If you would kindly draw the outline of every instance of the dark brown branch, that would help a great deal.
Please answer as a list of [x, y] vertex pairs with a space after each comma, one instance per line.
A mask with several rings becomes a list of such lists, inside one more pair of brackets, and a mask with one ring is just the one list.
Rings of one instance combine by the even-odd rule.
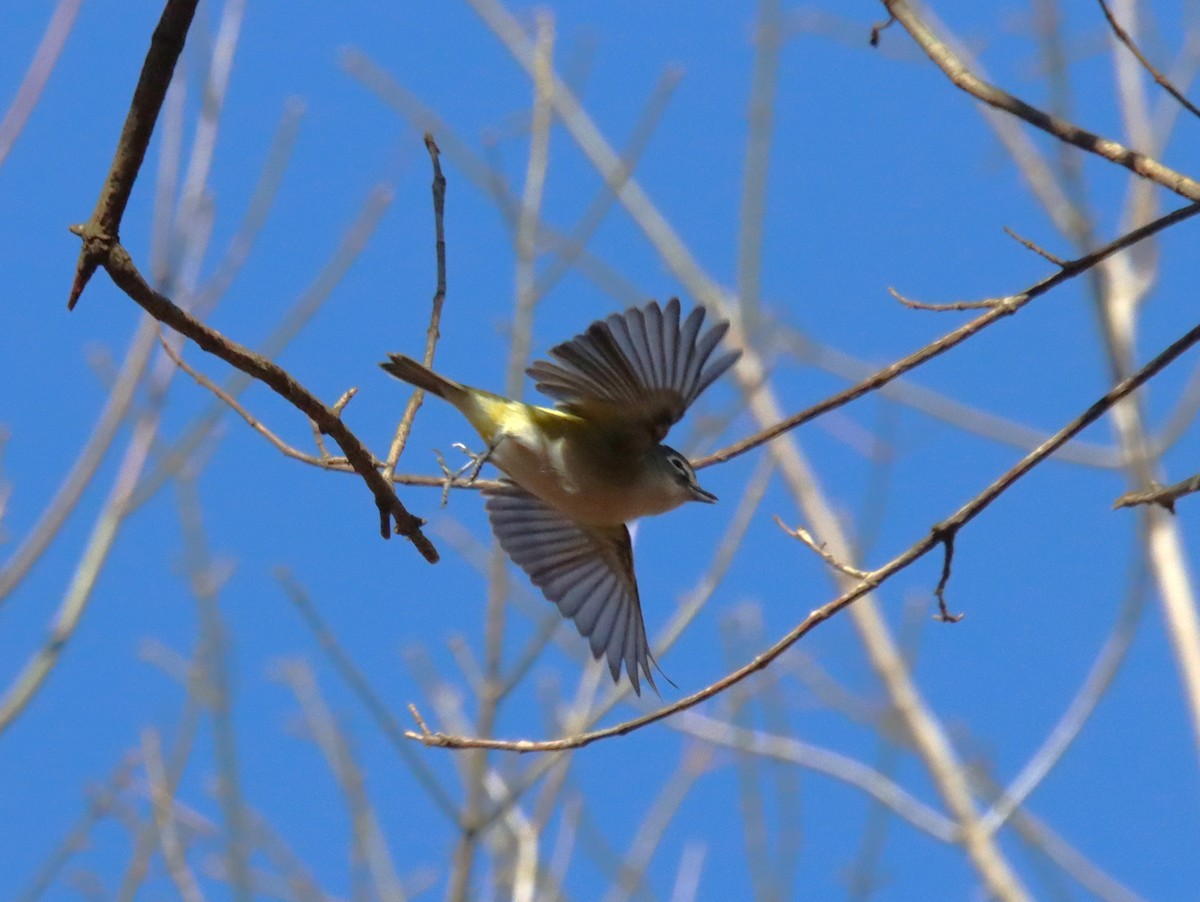
[[168, 0], [152, 38], [108, 175], [91, 218], [87, 223], [72, 230], [84, 239], [67, 308], [73, 309], [89, 279], [109, 255], [109, 248], [118, 241], [121, 221], [144, 157], [178, 58], [183, 49], [198, 0]]
[[951, 575], [957, 527], [948, 530], [938, 537], [944, 547], [944, 555], [942, 572], [934, 593], [939, 605], [939, 611], [936, 619], [949, 623], [956, 623], [962, 620], [964, 614], [951, 614], [945, 602], [944, 594]]
[[353, 469], [367, 482], [375, 497], [380, 514], [380, 530], [385, 538], [390, 536], [390, 521], [394, 520], [397, 532], [409, 539], [430, 563], [438, 560], [438, 552], [420, 529], [424, 521], [408, 512], [396, 495], [391, 483], [376, 469], [374, 457], [336, 414], [279, 366], [195, 319], [148, 285], [121, 244], [113, 243], [102, 262], [115, 284], [156, 319], [193, 341], [202, 349], [266, 384], [304, 413], [340, 446]]
[[953, 84], [988, 105], [1011, 114], [1050, 134], [1057, 139], [1104, 158], [1193, 201], [1200, 201], [1200, 183], [1144, 154], [1081, 128], [1070, 122], [1036, 108], [976, 76], [946, 43], [937, 37], [905, 0], [882, 0], [889, 13], [899, 22], [927, 55], [945, 74]]
[[946, 545], [946, 536], [956, 534], [1030, 471], [1167, 366], [1200, 340], [1200, 325], [1197, 325], [1132, 375], [1116, 385], [1081, 414], [1028, 454], [952, 515], [935, 525], [924, 538], [881, 567], [871, 572], [848, 591], [815, 610], [791, 631], [752, 661], [699, 691], [650, 713], [603, 729], [545, 741], [492, 739], [450, 735], [431, 731], [419, 720], [421, 732], [409, 731], [407, 736], [426, 745], [447, 748], [482, 748], [521, 752], [552, 752], [579, 748], [607, 738], [627, 734], [693, 707], [719, 694], [766, 667], [812, 630], [860, 598], [871, 593], [889, 578], [912, 564], [940, 545]]
[[1113, 505], [1114, 509], [1129, 507], [1145, 504], [1156, 504], [1175, 514], [1174, 502], [1181, 497], [1200, 491], [1200, 473], [1169, 486], [1152, 485], [1149, 489], [1128, 492], [1117, 498]]
[[67, 307], [72, 310], [89, 278], [102, 265], [118, 287], [155, 318], [237, 368], [263, 382], [303, 412], [341, 447], [350, 465], [365, 480], [374, 495], [380, 515], [380, 534], [389, 538], [393, 520], [397, 531], [409, 539], [429, 562], [436, 562], [439, 554], [420, 528], [425, 522], [407, 511], [396, 495], [393, 486], [377, 469], [375, 458], [337, 415], [279, 366], [206, 326], [149, 286], [118, 239], [121, 220], [138, 175], [158, 115], [197, 5], [196, 0], [168, 0], [151, 42], [106, 182], [90, 220], [70, 229], [84, 241]]
[[[325, 447], [324, 436], [319, 425], [310, 419], [319, 454], [307, 453], [284, 441], [264, 424], [229, 392], [189, 365], [163, 338], [160, 331], [160, 340], [167, 355], [200, 386], [208, 390], [219, 400], [228, 406], [286, 457], [333, 472], [346, 473], [356, 472], [347, 459], [330, 455]], [[455, 477], [443, 462], [443, 476], [438, 477], [413, 474], [391, 474], [392, 484], [426, 487], [439, 487], [443, 489], [443, 506], [445, 506], [445, 496], [451, 488], [480, 490], [500, 487], [499, 480], [485, 480]], [[339, 417], [345, 407], [356, 394], [358, 389], [350, 388], [331, 406], [332, 415]], [[3, 514], [4, 486], [0, 482], [0, 520]], [[382, 461], [372, 458], [373, 465], [379, 470], [385, 465]], [[0, 432], [0, 450], [5, 435]]]

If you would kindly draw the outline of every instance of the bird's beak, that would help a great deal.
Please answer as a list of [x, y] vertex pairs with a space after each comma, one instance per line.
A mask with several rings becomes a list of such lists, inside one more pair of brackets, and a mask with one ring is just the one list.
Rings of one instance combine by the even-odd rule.
[[692, 496], [692, 500], [708, 503], [714, 503], [718, 500], [717, 496], [699, 486], [698, 484], [691, 485]]

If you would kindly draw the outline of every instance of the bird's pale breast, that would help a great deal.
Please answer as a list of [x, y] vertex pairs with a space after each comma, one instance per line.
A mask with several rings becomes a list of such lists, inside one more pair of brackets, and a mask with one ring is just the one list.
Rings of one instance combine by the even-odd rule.
[[614, 459], [590, 433], [590, 429], [567, 415], [562, 428], [548, 428], [543, 424], [536, 424], [528, 417], [515, 415], [506, 418], [490, 460], [526, 490], [580, 523], [601, 526], [612, 526], [672, 509], [683, 501], [675, 492], [664, 492], [658, 481], [647, 480], [639, 459]]

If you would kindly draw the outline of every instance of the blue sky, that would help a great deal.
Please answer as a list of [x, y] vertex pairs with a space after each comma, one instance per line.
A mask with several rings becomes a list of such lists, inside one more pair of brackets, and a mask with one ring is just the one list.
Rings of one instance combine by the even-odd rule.
[[[345, 276], [277, 360], [328, 402], [357, 385], [346, 422], [382, 454], [409, 395], [376, 368], [387, 351], [421, 352], [434, 282], [430, 171], [420, 131], [346, 70], [348, 52], [386, 72], [442, 120], [449, 283], [436, 366], [468, 384], [502, 386], [517, 260], [511, 227], [471, 168], [481, 161], [519, 197], [525, 177], [531, 84], [467, 3], [249, 4], [242, 27], [207, 189], [214, 220], [200, 281], [215, 272], [237, 230], [285, 109], [304, 109], [273, 208], [235, 281], [206, 321], [242, 343], [260, 347], [317, 277], [375, 189], [386, 184], [390, 202]], [[1139, 612], [1126, 659], [1078, 738], [1030, 797], [1028, 812], [1141, 899], [1189, 899], [1197, 883], [1197, 743], [1135, 512], [1108, 509], [1127, 484], [1122, 472], [1049, 460], [959, 535], [948, 601], [966, 619], [952, 627], [930, 621], [941, 559], [935, 554], [890, 580], [875, 600], [914, 658], [912, 677], [962, 759], [1004, 786], [1024, 767], [1067, 708], [1120, 618]], [[372, 500], [360, 480], [286, 459], [228, 412], [194, 466], [205, 540], [219, 569], [241, 792], [332, 895], [354, 895], [346, 800], [303, 725], [301, 705], [279, 678], [282, 662], [305, 661], [349, 740], [402, 882], [443, 896], [456, 832], [339, 676], [273, 574], [286, 567], [404, 727], [410, 702], [443, 728], [427, 692], [432, 678], [473, 717], [476, 707], [454, 643], [482, 660], [487, 579], [462, 553], [490, 543], [478, 494], [401, 488], [444, 555], [432, 568], [404, 540], [381, 541]], [[1049, 273], [1049, 265], [1002, 233], [1006, 225], [1063, 256], [1073, 254], [976, 108], [893, 26], [875, 51], [865, 41], [883, 6], [860, 2], [785, 8], [761, 253], [763, 325], [752, 333], [785, 411], [798, 411], [848, 384], [834, 358], [874, 369], [957, 327], [966, 314], [908, 311], [886, 289], [934, 302], [1014, 293]], [[158, 10], [154, 4], [85, 3], [47, 88], [0, 172], [0, 422], [8, 431], [0, 474], [13, 489], [0, 524], [0, 568], [38, 519], [94, 425], [139, 321], [138, 308], [99, 275], [70, 316], [64, 307], [79, 242], [66, 231], [95, 205]], [[880, 815], [864, 792], [812, 770], [758, 761], [694, 741], [671, 721], [576, 752], [538, 849], [543, 866], [582, 810], [564, 889], [569, 898], [602, 898], [657, 796], [698, 749], [711, 752], [650, 859], [643, 898], [670, 898], [681, 860], [703, 852], [699, 899], [745, 897], [756, 865], [745, 839], [757, 784], [770, 853], [790, 849], [789, 896], [846, 898], [848, 872], [873, 873], [877, 899], [968, 898], [980, 882], [965, 853], [892, 817], [873, 868], [864, 849]], [[46, 684], [0, 739], [0, 898], [26, 890], [101, 784], [151, 727], [175, 743], [187, 693], [161, 660], [194, 654], [200, 630], [179, 506], [190, 490], [168, 482], [124, 523], [81, 621]], [[634, 172], [638, 181], [713, 281], [735, 290], [754, 41], [754, 4], [554, 3], [555, 62], [611, 145], [624, 147], [661, 78], [678, 79]], [[978, 492], [1025, 452], [916, 410], [912, 391], [899, 403], [873, 395], [794, 432], [823, 495], [870, 566], [892, 557]], [[1088, 285], [1077, 279], [914, 373], [909, 384], [1048, 434], [1111, 386]], [[829, 568], [772, 522], [805, 522], [779, 474], [773, 475], [723, 582], [660, 663], [678, 689], [661, 684], [666, 702], [695, 691], [744, 663], [837, 593]], [[935, 810], [944, 810], [923, 762], [850, 715], [887, 701], [845, 613], [822, 625], [741, 694], [737, 723], [786, 735], [877, 768]], [[682, 280], [617, 204], [587, 244], [596, 265], [569, 270], [536, 309], [533, 355], [638, 299], [684, 293]], [[649, 634], [656, 637], [707, 569], [764, 451], [700, 473], [722, 504], [686, 508], [639, 525], [635, 553]], [[126, 422], [62, 533], [0, 610], [0, 678], [5, 686], [40, 647], [134, 434]], [[1035, 105], [1051, 102], [1027, 7], [941, 11], [997, 82]], [[1072, 119], [1124, 141], [1103, 17], [1091, 3], [1061, 3], [1073, 89]], [[496, 735], [520, 739], [557, 735], [546, 709], [574, 697], [583, 671], [582, 643], [567, 626], [499, 711]], [[1162, 236], [1151, 289], [1138, 315], [1136, 351], [1143, 361], [1195, 324], [1188, 265], [1192, 222]], [[542, 220], [569, 232], [603, 182], [560, 124], [553, 128]], [[689, 450], [711, 450], [757, 429], [729, 379], [712, 388], [670, 441]], [[90, 874], [114, 894], [132, 852], [126, 825], [108, 818], [46, 897], [70, 897], [71, 875]], [[0, 58], [0, 103], [8, 105], [52, 11], [47, 3], [9, 10]], [[1088, 890], [1005, 826], [998, 846], [1037, 898], [1091, 898]], [[177, 798], [207, 823], [221, 824], [213, 721], [205, 716]], [[433, 451], [473, 437], [449, 406], [426, 402], [399, 469], [436, 474]], [[183, 373], [170, 383], [147, 473], [213, 400]], [[161, 133], [152, 145], [120, 234], [148, 273]], [[1126, 173], [1093, 158], [1082, 163], [1102, 240], [1119, 233]], [[549, 607], [510, 569], [511, 592], [534, 600], [507, 607], [504, 661], [515, 662]], [[203, 52], [216, 30], [217, 6], [201, 10], [186, 52], [185, 148], [194, 137]], [[243, 395], [247, 408], [290, 442], [310, 450], [312, 433], [300, 414], [257, 385]], [[1187, 356], [1155, 381], [1144, 401], [1153, 431], [1174, 411], [1195, 362]], [[1144, 46], [1159, 59], [1174, 59], [1185, 22], [1172, 5], [1154, 4]], [[464, 799], [455, 752], [413, 747], [454, 801]], [[1183, 118], [1161, 158], [1184, 173], [1196, 172], [1195, 122]], [[1172, 481], [1193, 473], [1198, 445], [1193, 427], [1164, 456], [1163, 477]], [[204, 865], [222, 846], [202, 828], [190, 863], [213, 899], [230, 892]], [[1194, 563], [1194, 502], [1183, 500], [1171, 527]], [[804, 678], [808, 661], [858, 704], [838, 707]], [[219, 382], [228, 369], [188, 347], [185, 359]], [[174, 893], [157, 856], [144, 892]], [[1111, 423], [1084, 432], [1083, 446], [1112, 448]], [[497, 755], [492, 765], [508, 778], [533, 761]], [[652, 697], [605, 715], [611, 724], [658, 704]], [[694, 445], [697, 423], [716, 420], [725, 432]], [[127, 798], [146, 816], [140, 768]], [[730, 698], [699, 711], [729, 721]], [[481, 855], [475, 879], [486, 886], [491, 858]], [[1056, 145], [1037, 135], [1033, 145], [1054, 160]], [[529, 27], [535, 6], [512, 8]], [[133, 416], [154, 402], [142, 388]], [[532, 817], [542, 785], [522, 805]], [[1183, 204], [1161, 193], [1160, 211]]]

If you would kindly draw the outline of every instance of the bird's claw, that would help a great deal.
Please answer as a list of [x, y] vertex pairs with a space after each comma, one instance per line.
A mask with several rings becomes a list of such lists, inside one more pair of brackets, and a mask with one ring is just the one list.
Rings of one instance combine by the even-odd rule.
[[489, 446], [485, 451], [477, 453], [470, 451], [464, 443], [455, 443], [451, 446], [461, 452], [469, 458], [469, 462], [459, 469], [456, 474], [456, 478], [469, 470], [470, 474], [466, 480], [468, 484], [474, 483], [478, 476], [484, 464], [488, 462], [494, 450], [494, 446]]
[[485, 451], [477, 453], [470, 451], [465, 444], [456, 442], [451, 446], [465, 455], [468, 459], [467, 463], [456, 469], [452, 470], [445, 460], [441, 452], [435, 449], [434, 454], [443, 475], [442, 483], [443, 487], [441, 506], [446, 508], [450, 490], [454, 482], [460, 479], [467, 473], [466, 482], [469, 486], [475, 482], [483, 465], [487, 463], [494, 449], [490, 447]]

